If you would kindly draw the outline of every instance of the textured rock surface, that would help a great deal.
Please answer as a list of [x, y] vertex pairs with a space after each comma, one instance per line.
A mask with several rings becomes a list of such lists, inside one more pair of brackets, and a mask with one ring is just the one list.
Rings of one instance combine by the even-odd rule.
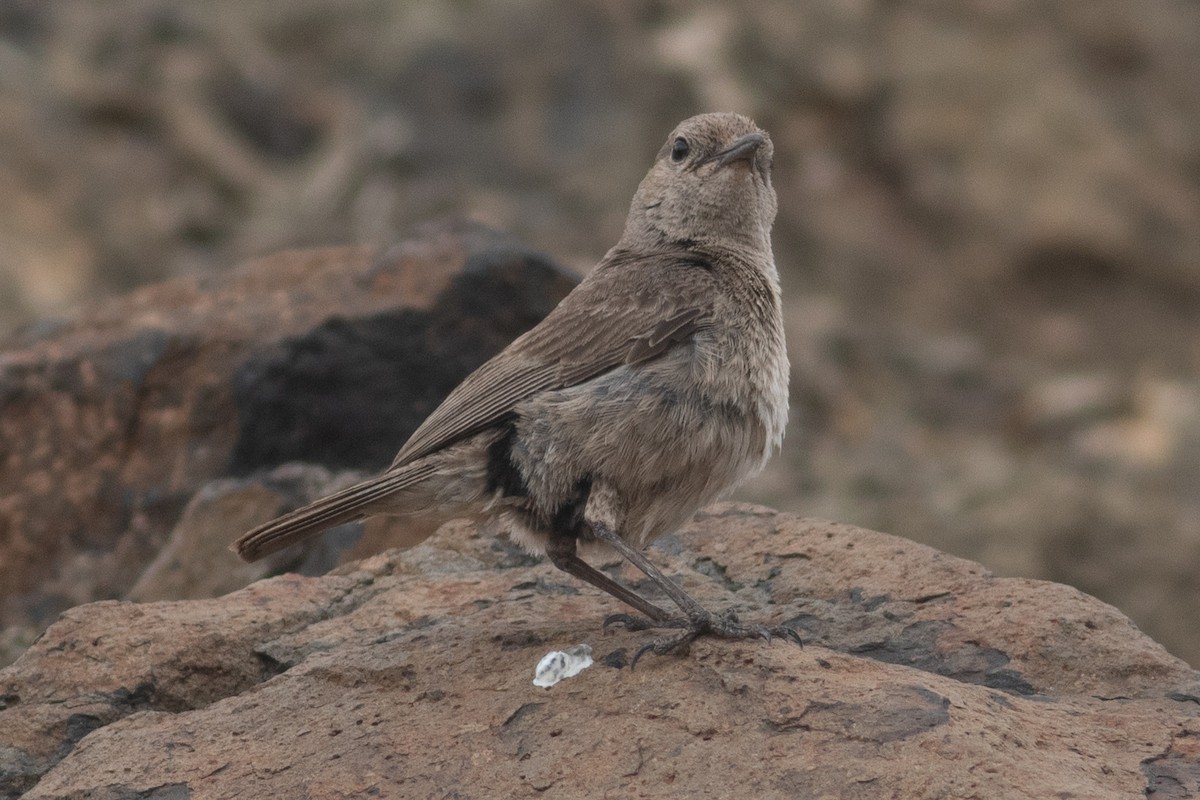
[[[292, 460], [337, 470], [383, 467], [419, 422], [469, 371], [547, 313], [571, 287], [574, 279], [529, 249], [477, 226], [448, 222], [427, 227], [416, 237], [390, 249], [346, 248], [289, 252], [263, 259], [219, 280], [167, 282], [100, 305], [65, 322], [28, 331], [20, 345], [0, 354], [0, 623], [42, 625], [66, 607], [96, 599], [122, 597], [155, 558], [191, 496], [216, 478], [248, 475]], [[172, 548], [194, 528], [192, 554], [221, 549], [247, 520], [259, 521], [330, 483], [284, 474], [244, 483], [240, 502], [226, 483], [195, 500]], [[234, 558], [226, 553], [223, 560], [190, 565], [194, 571], [232, 569]], [[182, 576], [170, 572], [169, 555], [154, 566], [160, 584]], [[161, 597], [146, 580], [141, 597]], [[214, 544], [209, 534], [220, 529], [226, 538]], [[173, 597], [196, 594], [179, 585]]]
[[[745, 618], [788, 621], [804, 631], [808, 645], [699, 641], [688, 658], [646, 658], [634, 672], [623, 665], [647, 634], [599, 631], [599, 620], [619, 605], [465, 525], [450, 525], [418, 548], [381, 554], [320, 578], [278, 576], [216, 600], [146, 604], [101, 602], [69, 611], [19, 662], [0, 673], [0, 796], [36, 798], [413, 797], [713, 797], [942, 798], [1185, 798], [1200, 792], [1200, 685], [1195, 672], [1143, 635], [1118, 611], [1063, 585], [994, 577], [979, 566], [888, 535], [791, 517], [758, 506], [715, 506], [679, 535], [664, 539], [655, 556], [710, 608], [736, 606]], [[533, 667], [545, 652], [582, 641], [595, 647], [597, 665], [548, 690], [532, 687]]]

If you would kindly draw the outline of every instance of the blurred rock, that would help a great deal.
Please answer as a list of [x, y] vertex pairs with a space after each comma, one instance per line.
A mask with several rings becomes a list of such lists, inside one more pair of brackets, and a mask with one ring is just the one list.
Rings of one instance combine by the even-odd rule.
[[[321, 578], [278, 577], [215, 600], [151, 604], [99, 603], [68, 611], [18, 663], [0, 672], [0, 797], [167, 796], [439, 796], [457, 785], [481, 796], [704, 796], [710, 793], [829, 798], [991, 796], [1010, 798], [1184, 796], [1200, 788], [1198, 675], [1140, 632], [1117, 610], [1063, 585], [994, 577], [979, 566], [885, 534], [801, 519], [750, 505], [715, 506], [651, 555], [709, 607], [798, 626], [809, 643], [698, 641], [687, 658], [647, 656], [632, 673], [623, 665], [653, 633], [600, 632], [600, 620], [620, 604], [466, 525], [451, 525], [413, 551], [384, 553]], [[549, 690], [532, 686], [533, 668], [547, 651], [590, 641], [598, 659], [593, 667]]]
[[[219, 280], [170, 282], [95, 306], [69, 319], [29, 331], [0, 356], [0, 559], [0, 625], [43, 625], [65, 608], [96, 599], [124, 596], [141, 576], [135, 592], [145, 598], [204, 596], [261, 575], [263, 571], [239, 566], [223, 549], [241, 528], [319, 494], [345, 477], [275, 472], [264, 477], [212, 484], [214, 478], [257, 475], [288, 461], [329, 469], [373, 471], [385, 466], [418, 423], [467, 373], [546, 314], [573, 285], [575, 279], [532, 251], [476, 225], [448, 222], [426, 227], [418, 236], [389, 249], [340, 248], [282, 253], [250, 264]], [[333, 558], [307, 552], [309, 570], [327, 569]], [[304, 554], [290, 553], [274, 565], [302, 566]]]
[[1102, 373], [1083, 375], [1061, 375], [1041, 382], [1029, 388], [1023, 403], [1025, 422], [1031, 429], [1041, 435], [1054, 435], [1084, 427], [1128, 411], [1131, 404], [1129, 388], [1122, 385], [1116, 376]]
[[248, 565], [229, 550], [232, 543], [241, 533], [282, 513], [349, 485], [364, 474], [346, 473], [336, 478], [326, 469], [317, 465], [290, 463], [275, 470], [250, 478], [217, 480], [205, 485], [192, 497], [162, 548], [124, 598], [137, 602], [218, 597], [268, 575], [290, 570], [304, 574], [323, 574], [336, 565], [339, 558], [361, 534], [361, 525], [338, 526], [306, 547], [293, 549]]

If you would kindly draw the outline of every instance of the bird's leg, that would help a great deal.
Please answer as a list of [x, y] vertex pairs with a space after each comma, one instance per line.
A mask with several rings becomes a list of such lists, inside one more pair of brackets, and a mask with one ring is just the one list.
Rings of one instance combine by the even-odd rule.
[[664, 623], [671, 620], [671, 616], [664, 610], [599, 571], [580, 558], [576, 553], [576, 540], [574, 536], [552, 535], [546, 546], [546, 554], [553, 564], [561, 570], [602, 590], [634, 608], [657, 623]]
[[[591, 528], [593, 537], [611, 546], [628, 561], [647, 575], [686, 614], [686, 620], [657, 619], [658, 625], [645, 627], [682, 627], [679, 633], [660, 638], [642, 647], [633, 658], [631, 666], [647, 652], [652, 651], [661, 656], [684, 648], [700, 635], [709, 634], [732, 639], [762, 638], [768, 641], [776, 636], [801, 644], [799, 636], [794, 630], [781, 626], [771, 627], [741, 624], [732, 611], [717, 616], [705, 609], [679, 586], [672, 581], [640, 551], [632, 547], [604, 523], [592, 521]], [[610, 617], [609, 621], [622, 621]]]

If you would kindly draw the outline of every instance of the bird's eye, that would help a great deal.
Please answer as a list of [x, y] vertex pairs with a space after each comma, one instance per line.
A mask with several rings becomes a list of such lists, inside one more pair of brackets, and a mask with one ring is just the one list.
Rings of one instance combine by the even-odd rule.
[[680, 137], [675, 139], [671, 149], [671, 157], [672, 161], [677, 163], [683, 161], [689, 151], [689, 144], [684, 138]]

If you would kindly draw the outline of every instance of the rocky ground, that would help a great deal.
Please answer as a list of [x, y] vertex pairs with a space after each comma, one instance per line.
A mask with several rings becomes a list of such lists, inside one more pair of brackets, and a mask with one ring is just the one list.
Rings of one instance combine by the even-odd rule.
[[[632, 670], [629, 656], [653, 634], [600, 630], [600, 619], [621, 605], [467, 525], [450, 525], [416, 549], [384, 553], [318, 578], [278, 576], [216, 600], [91, 604], [68, 611], [20, 661], [0, 672], [0, 798], [33, 798], [430, 797], [698, 797], [949, 798], [1191, 798], [1200, 790], [1200, 687], [1196, 672], [1141, 633], [1117, 610], [1064, 585], [994, 576], [981, 566], [893, 536], [808, 520], [753, 506], [716, 506], [651, 554], [706, 606], [795, 627], [808, 643], [698, 641], [687, 657], [645, 657]], [[593, 645], [596, 664], [548, 690], [531, 685], [535, 666], [546, 652], [583, 642]]]
[[[1200, 525], [1200, 91], [1195, 80], [1200, 10], [1191, 0], [1072, 3], [818, 0], [810, 3], [531, 2], [225, 2], [9, 0], [0, 4], [0, 307], [5, 326], [41, 320], [7, 337], [8, 352], [47, 334], [74, 304], [165, 277], [215, 275], [255, 255], [298, 244], [385, 245], [409, 235], [415, 222], [451, 212], [471, 215], [512, 233], [570, 266], [584, 270], [616, 239], [632, 189], [667, 131], [684, 115], [719, 108], [748, 112], [774, 134], [780, 204], [776, 248], [788, 298], [794, 419], [785, 454], [745, 495], [786, 509], [878, 528], [979, 560], [1002, 574], [1057, 579], [1117, 604], [1173, 652], [1199, 664]], [[150, 518], [161, 542], [173, 520]], [[0, 530], [7, 551], [16, 534], [7, 521]], [[8, 628], [14, 651], [29, 638]], [[91, 549], [74, 574], [102, 557]]]
[[[0, 439], [8, 456], [0, 464], [0, 508], [4, 555], [0, 562], [0, 619], [7, 630], [34, 635], [61, 611], [97, 598], [165, 599], [215, 596], [285, 567], [317, 575], [352, 554], [346, 550], [357, 541], [364, 550], [412, 541], [421, 531], [390, 533], [386, 521], [325, 538], [261, 565], [244, 565], [227, 548], [232, 534], [388, 465], [396, 448], [465, 375], [546, 314], [574, 286], [576, 278], [515, 241], [472, 224], [451, 221], [425, 227], [419, 236], [391, 248], [347, 247], [284, 252], [204, 284], [182, 278], [102, 303], [70, 320], [40, 326], [0, 357]], [[19, 652], [22, 641], [9, 642], [9, 654]]]

